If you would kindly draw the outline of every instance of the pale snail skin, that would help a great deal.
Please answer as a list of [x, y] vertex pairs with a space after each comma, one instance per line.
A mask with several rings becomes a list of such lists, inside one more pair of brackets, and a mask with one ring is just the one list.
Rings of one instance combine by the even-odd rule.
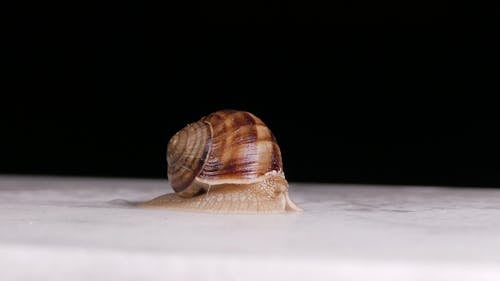
[[175, 193], [166, 194], [140, 204], [144, 207], [158, 207], [190, 211], [229, 213], [272, 213], [302, 210], [290, 198], [288, 194], [288, 184], [284, 174], [280, 149], [275, 138], [267, 126], [257, 117], [250, 112], [233, 110], [220, 110], [203, 117], [199, 121], [189, 124], [178, 132], [170, 139], [167, 148], [168, 179]]

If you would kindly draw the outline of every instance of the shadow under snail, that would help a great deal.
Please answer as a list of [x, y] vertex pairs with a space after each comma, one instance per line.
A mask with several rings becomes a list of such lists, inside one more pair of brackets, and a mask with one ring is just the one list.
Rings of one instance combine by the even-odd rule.
[[280, 149], [275, 138], [269, 128], [257, 117], [250, 112], [233, 110], [220, 110], [203, 117], [199, 121], [189, 124], [179, 131], [169, 140], [167, 148], [168, 180], [175, 193], [171, 193], [160, 196], [149, 201], [140, 203], [144, 207], [160, 207], [192, 211], [216, 212], [225, 213], [270, 213], [302, 210], [288, 196], [288, 183], [285, 177]]

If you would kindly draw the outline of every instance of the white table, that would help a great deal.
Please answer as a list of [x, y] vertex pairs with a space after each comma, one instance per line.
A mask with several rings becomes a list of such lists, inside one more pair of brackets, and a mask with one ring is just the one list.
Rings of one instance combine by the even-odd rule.
[[45, 280], [55, 281], [82, 280], [197, 280], [287, 280], [352, 280], [390, 280], [461, 281], [500, 280], [500, 189], [372, 186], [333, 184], [291, 184], [290, 196], [305, 212], [274, 215], [231, 215], [194, 213], [130, 207], [121, 200], [144, 200], [172, 191], [165, 180], [8, 176], [3, 174], [0, 178], [0, 281]]

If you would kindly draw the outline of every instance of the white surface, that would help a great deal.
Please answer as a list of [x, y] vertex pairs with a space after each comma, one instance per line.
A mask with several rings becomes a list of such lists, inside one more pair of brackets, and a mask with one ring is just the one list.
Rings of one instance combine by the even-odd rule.
[[291, 184], [290, 197], [303, 208], [305, 212], [276, 215], [231, 215], [192, 213], [130, 207], [119, 199], [132, 201], [149, 199], [171, 191], [165, 180], [109, 179], [0, 176], [0, 281], [15, 280], [121, 280], [315, 280], [399, 280], [454, 280], [500, 280], [500, 190], [469, 188], [396, 187], [341, 185]]

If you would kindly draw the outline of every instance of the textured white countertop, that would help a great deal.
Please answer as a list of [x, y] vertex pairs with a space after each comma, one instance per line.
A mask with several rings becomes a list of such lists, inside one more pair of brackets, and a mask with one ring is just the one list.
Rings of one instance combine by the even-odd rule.
[[115, 179], [62, 177], [0, 176], [0, 281], [43, 280], [60, 281], [77, 280], [253, 280], [351, 280], [390, 280], [461, 281], [500, 280], [500, 189], [372, 186], [330, 184], [291, 184], [290, 196], [305, 212], [268, 215], [232, 215], [195, 213], [130, 207], [122, 200], [145, 200], [172, 191], [165, 180]]

